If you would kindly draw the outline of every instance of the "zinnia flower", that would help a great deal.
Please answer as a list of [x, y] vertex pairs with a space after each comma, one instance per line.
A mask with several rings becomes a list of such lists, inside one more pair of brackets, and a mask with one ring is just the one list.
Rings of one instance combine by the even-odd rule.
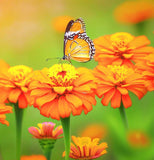
[[129, 95], [129, 91], [133, 92], [140, 100], [146, 93], [146, 90], [144, 84], [144, 80], [142, 76], [138, 73], [137, 73], [131, 68], [124, 66], [109, 65], [106, 67], [99, 65], [94, 69], [94, 75], [95, 75], [97, 79], [96, 84], [97, 82], [97, 88], [96, 90], [98, 97], [102, 97], [102, 101], [101, 101], [104, 106], [107, 106], [111, 100], [111, 107], [115, 108], [120, 107], [121, 103], [121, 101], [126, 109], [132, 105], [131, 99]]
[[152, 1], [143, 0], [139, 1], [140, 0], [136, 1], [127, 1], [118, 6], [115, 10], [114, 15], [116, 20], [122, 23], [135, 24], [146, 20], [154, 17], [154, 2]]
[[1, 94], [0, 98], [0, 102], [5, 102], [18, 103], [19, 108], [26, 108], [28, 105], [29, 96], [28, 91], [29, 77], [32, 72], [32, 68], [31, 68], [27, 66], [22, 65], [18, 65], [16, 66], [10, 67], [4, 72], [6, 73], [2, 72], [0, 74], [0, 94]]
[[76, 68], [69, 64], [56, 64], [51, 67], [51, 68], [40, 71], [35, 72], [34, 75], [35, 80], [30, 84], [31, 94], [31, 96], [34, 96], [35, 102], [34, 101], [34, 106], [36, 106], [40, 109], [40, 113], [46, 117], [50, 117], [54, 119], [60, 120], [60, 118], [64, 118], [69, 117], [71, 113], [75, 116], [76, 115], [80, 115], [83, 110], [85, 114], [92, 110], [92, 104], [95, 105], [96, 103], [94, 91], [95, 86], [96, 86], [94, 82], [94, 77], [90, 70], [89, 70], [85, 68], [80, 68], [76, 69]]
[[124, 32], [120, 32], [110, 35], [102, 36], [94, 40], [95, 47], [96, 49], [96, 53], [94, 57], [96, 61], [97, 61], [103, 65], [110, 65], [112, 64], [117, 65], [121, 65], [134, 66], [134, 61], [135, 63], [142, 60], [143, 60], [144, 57], [149, 54], [153, 52], [154, 48], [152, 47], [146, 46], [151, 43], [150, 42], [146, 37], [147, 36], [141, 36], [135, 37], [128, 33]]
[[21, 160], [46, 160], [46, 158], [42, 155], [31, 155], [29, 156], [23, 156], [22, 155]]
[[149, 137], [144, 133], [140, 131], [132, 131], [128, 133], [127, 137], [128, 141], [130, 144], [131, 145], [135, 147], [145, 147], [149, 145]]
[[12, 107], [11, 106], [7, 106], [4, 104], [0, 104], [0, 123], [5, 124], [6, 124], [8, 127], [9, 123], [6, 119], [5, 121], [6, 117], [5, 114], [10, 113], [12, 113]]
[[106, 133], [106, 127], [100, 124], [91, 124], [87, 126], [86, 126], [84, 130], [82, 130], [81, 135], [81, 137], [90, 137], [92, 139], [98, 138], [101, 139], [105, 137]]
[[[85, 160], [89, 160], [97, 158], [107, 153], [106, 148], [108, 147], [107, 144], [108, 143], [103, 143], [99, 144], [99, 139], [97, 138], [93, 139], [93, 140], [89, 137], [78, 137], [72, 136], [72, 139], [74, 143], [71, 143], [71, 148], [69, 157], [75, 159]], [[64, 151], [63, 156], [65, 156], [65, 152]]]
[[57, 16], [59, 17], [55, 17], [52, 23], [53, 28], [58, 32], [63, 33], [65, 32], [67, 25], [69, 22], [69, 21], [75, 19], [73, 17], [69, 16]]
[[39, 142], [41, 146], [45, 156], [46, 156], [47, 159], [50, 159], [52, 149], [54, 148], [54, 145], [57, 139], [61, 138], [63, 138], [59, 136], [63, 133], [63, 131], [62, 126], [58, 126], [58, 127], [54, 129], [55, 125], [54, 123], [50, 122], [43, 122], [45, 123], [40, 123], [38, 124], [39, 128], [35, 127], [31, 127], [29, 128], [29, 132], [34, 136], [32, 137], [39, 139]]
[[32, 134], [34, 138], [41, 139], [58, 139], [63, 137], [59, 137], [63, 132], [62, 126], [58, 126], [58, 127], [54, 129], [54, 128], [56, 124], [51, 122], [45, 122], [43, 123], [39, 123], [38, 126], [40, 128], [35, 127], [31, 127], [28, 129], [31, 134]]
[[149, 55], [145, 58], [145, 60], [141, 62], [136, 64], [136, 66], [138, 69], [141, 74], [142, 72], [143, 77], [144, 75], [145, 83], [146, 88], [147, 86], [148, 91], [153, 91], [154, 89], [154, 53], [153, 53]]

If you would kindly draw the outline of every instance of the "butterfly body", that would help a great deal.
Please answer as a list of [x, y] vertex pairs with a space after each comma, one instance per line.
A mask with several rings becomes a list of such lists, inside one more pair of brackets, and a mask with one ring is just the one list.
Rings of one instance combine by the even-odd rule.
[[94, 53], [95, 55], [95, 50], [93, 42], [87, 35], [85, 29], [85, 25], [82, 19], [81, 18], [74, 21], [72, 19], [68, 24], [66, 28], [65, 34], [64, 37], [64, 55], [63, 59], [65, 60], [69, 60], [69, 62], [71, 58], [72, 59], [79, 62], [85, 62], [90, 61], [93, 57]]

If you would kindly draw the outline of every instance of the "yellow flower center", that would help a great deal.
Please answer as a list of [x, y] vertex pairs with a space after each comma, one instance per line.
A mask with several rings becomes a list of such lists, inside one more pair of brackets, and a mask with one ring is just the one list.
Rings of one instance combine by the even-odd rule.
[[132, 74], [133, 70], [125, 67], [126, 66], [119, 66], [113, 65], [115, 66], [110, 65], [106, 66], [109, 68], [112, 73], [112, 75], [115, 81], [115, 83], [124, 83], [125, 79], [129, 76], [128, 75]]
[[82, 138], [82, 139], [80, 143], [81, 146], [89, 146], [91, 142], [91, 139], [89, 137], [86, 137]]
[[110, 38], [113, 46], [114, 47], [119, 50], [119, 51], [124, 52], [127, 50], [127, 46], [129, 42], [131, 42], [134, 38], [131, 34], [124, 32], [120, 32], [116, 33], [110, 36], [112, 37]]
[[66, 87], [72, 85], [73, 81], [77, 78], [79, 77], [79, 75], [74, 66], [73, 66], [69, 64], [57, 64], [53, 65], [53, 66], [49, 68], [49, 72], [48, 75], [55, 86], [62, 86]]
[[13, 80], [17, 82], [19, 82], [25, 80], [28, 74], [32, 72], [32, 68], [27, 67], [27, 66], [22, 65], [18, 65], [16, 66], [10, 67], [8, 71], [10, 75], [11, 75]]

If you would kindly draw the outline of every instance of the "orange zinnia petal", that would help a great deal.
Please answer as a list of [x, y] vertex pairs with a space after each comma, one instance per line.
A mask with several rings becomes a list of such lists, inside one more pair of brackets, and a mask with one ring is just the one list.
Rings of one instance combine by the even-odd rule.
[[67, 101], [68, 101], [73, 104], [76, 108], [82, 105], [82, 101], [76, 96], [73, 94], [66, 94], [66, 97]]
[[41, 106], [46, 103], [52, 101], [54, 99], [56, 99], [54, 98], [58, 95], [55, 93], [49, 93], [45, 95], [44, 95], [41, 97], [36, 99], [36, 104], [40, 106]]
[[[129, 45], [129, 48], [133, 48], [133, 49], [143, 47], [150, 44], [150, 42], [147, 38], [146, 36], [139, 36], [135, 38], [129, 43], [128, 47]], [[135, 47], [136, 48], [134, 48], [134, 47]]]
[[91, 103], [87, 102], [89, 101], [83, 100], [81, 101], [83, 101], [84, 109], [84, 113], [86, 114], [90, 111], [92, 110], [92, 106]]
[[60, 117], [65, 118], [65, 117], [69, 117], [71, 112], [71, 108], [67, 106], [69, 106], [69, 105], [64, 96], [61, 96], [58, 101], [58, 109], [59, 111]]
[[102, 97], [103, 94], [109, 91], [112, 87], [110, 86], [104, 85], [102, 85], [98, 87], [96, 91], [97, 91], [97, 95], [98, 97]]
[[90, 91], [91, 89], [89, 85], [84, 85], [74, 88], [74, 91], [82, 92], [86, 91]]
[[67, 87], [61, 87], [57, 86], [59, 87], [53, 87], [54, 91], [59, 94], [63, 94], [65, 92], [66, 88]]
[[47, 117], [49, 117], [49, 116], [54, 119], [60, 120], [60, 118], [58, 110], [58, 100], [57, 99], [53, 100], [55, 101], [49, 102], [45, 104], [41, 107], [40, 112], [41, 114]]
[[4, 124], [8, 126], [9, 126], [9, 123], [6, 119], [5, 121], [6, 117], [4, 114], [1, 114], [0, 117], [0, 123]]
[[89, 94], [85, 95], [80, 93], [75, 93], [77, 92], [73, 93], [78, 96], [81, 100], [84, 99], [94, 105], [96, 105], [96, 101], [93, 95], [94, 94], [88, 95]]
[[17, 101], [21, 93], [21, 90], [17, 88], [18, 89], [15, 89], [11, 90], [11, 91], [8, 98], [10, 102], [15, 103], [17, 103]]
[[104, 96], [101, 102], [104, 106], [107, 106], [115, 92], [116, 91], [115, 88], [112, 88], [111, 90], [104, 94]]
[[125, 95], [128, 94], [128, 90], [126, 88], [118, 87], [117, 88], [121, 94]]
[[31, 91], [31, 96], [36, 96], [34, 95], [42, 96], [46, 94], [51, 90], [49, 89], [35, 89]]
[[27, 100], [24, 94], [23, 93], [21, 94], [20, 95], [18, 99], [18, 104], [19, 108], [26, 108], [28, 104]]
[[140, 99], [145, 95], [147, 91], [146, 88], [141, 90], [136, 88], [133, 86], [129, 86], [128, 89], [132, 92]]
[[84, 75], [83, 75], [74, 82], [75, 87], [76, 86], [79, 86], [84, 84], [88, 82], [90, 80], [91, 81], [92, 80], [91, 77], [92, 79], [91, 75], [86, 75], [88, 74]]
[[4, 103], [6, 101], [11, 90], [11, 89], [3, 87], [0, 87], [0, 92], [1, 94], [0, 99], [0, 103]]
[[[113, 48], [111, 45], [111, 43], [108, 37], [106, 36], [102, 36], [96, 39], [93, 40], [95, 41], [93, 41], [95, 45], [97, 45], [105, 48], [106, 49], [111, 50], [112, 52]], [[96, 48], [97, 50], [97, 47]]]
[[129, 95], [128, 94], [126, 95], [122, 95], [122, 101], [125, 108], [127, 108], [131, 106], [132, 104], [131, 100]]
[[121, 104], [121, 94], [117, 89], [111, 100], [111, 106], [114, 108], [119, 108]]

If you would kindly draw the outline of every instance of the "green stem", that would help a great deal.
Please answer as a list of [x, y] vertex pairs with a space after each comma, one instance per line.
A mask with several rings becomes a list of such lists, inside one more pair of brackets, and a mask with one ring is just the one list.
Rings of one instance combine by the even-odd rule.
[[65, 150], [65, 160], [69, 160], [70, 146], [70, 138], [71, 140], [70, 133], [70, 117], [66, 118], [61, 118], [61, 123], [63, 128], [64, 136]]
[[121, 105], [119, 109], [121, 117], [126, 129], [128, 129], [128, 123], [125, 111], [125, 109], [122, 102], [121, 101]]
[[24, 110], [18, 107], [18, 104], [16, 104], [18, 103], [14, 104], [15, 111], [16, 121], [16, 160], [20, 160], [21, 152], [21, 136], [22, 126], [23, 112]]
[[53, 150], [49, 149], [45, 149], [44, 152], [44, 154], [47, 160], [50, 160], [51, 154], [52, 152], [51, 151]]
[[146, 34], [145, 33], [145, 31], [146, 21], [145, 21], [135, 24], [136, 30], [136, 32], [138, 36]]

